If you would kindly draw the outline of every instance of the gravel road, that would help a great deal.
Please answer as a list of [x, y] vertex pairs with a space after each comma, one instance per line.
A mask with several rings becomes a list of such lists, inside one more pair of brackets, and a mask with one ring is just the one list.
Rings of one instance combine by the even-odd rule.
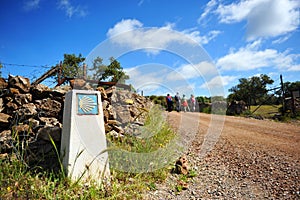
[[183, 180], [187, 183], [188, 188], [179, 192], [176, 189], [180, 175], [174, 174], [170, 174], [169, 178], [163, 183], [157, 185], [157, 190], [151, 191], [145, 195], [145, 199], [300, 199], [300, 127], [299, 123], [284, 123], [267, 120], [260, 120], [240, 117], [226, 116], [219, 116], [200, 113], [184, 113], [170, 112], [168, 116], [169, 123], [188, 141], [186, 150], [186, 154], [189, 164], [191, 170], [197, 172], [197, 176]]

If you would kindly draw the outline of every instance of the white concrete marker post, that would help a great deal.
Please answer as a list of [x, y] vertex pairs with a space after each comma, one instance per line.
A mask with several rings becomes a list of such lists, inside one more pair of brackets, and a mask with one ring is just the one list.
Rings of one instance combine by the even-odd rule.
[[63, 120], [63, 124], [61, 144], [61, 154], [63, 157], [62, 161], [66, 174], [74, 181], [80, 180], [86, 182], [93, 182], [97, 184], [101, 182], [103, 178], [109, 178], [110, 174], [108, 160], [108, 153], [104, 151], [107, 149], [107, 145], [104, 126], [103, 112], [100, 92], [96, 91], [76, 90], [71, 90], [66, 94], [65, 99]]

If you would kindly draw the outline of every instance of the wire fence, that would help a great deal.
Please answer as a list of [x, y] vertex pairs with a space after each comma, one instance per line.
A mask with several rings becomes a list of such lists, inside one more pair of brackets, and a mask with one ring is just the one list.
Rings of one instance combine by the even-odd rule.
[[[30, 82], [33, 82], [54, 66], [57, 65], [56, 62], [54, 64], [46, 65], [29, 65], [25, 64], [7, 63], [2, 63], [1, 61], [2, 68], [0, 69], [1, 71], [1, 77], [6, 79], [10, 76], [9, 75], [17, 76], [17, 75], [25, 77], [30, 79]], [[49, 87], [54, 87], [57, 83], [55, 79], [53, 78], [49, 78], [44, 81], [43, 80], [43, 84], [48, 86]]]

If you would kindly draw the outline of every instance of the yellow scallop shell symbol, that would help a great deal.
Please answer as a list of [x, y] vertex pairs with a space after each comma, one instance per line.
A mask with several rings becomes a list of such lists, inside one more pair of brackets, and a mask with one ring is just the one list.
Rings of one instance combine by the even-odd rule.
[[97, 105], [97, 103], [91, 98], [87, 96], [83, 96], [80, 100], [79, 102], [79, 106], [82, 111], [86, 113], [89, 112], [94, 109]]

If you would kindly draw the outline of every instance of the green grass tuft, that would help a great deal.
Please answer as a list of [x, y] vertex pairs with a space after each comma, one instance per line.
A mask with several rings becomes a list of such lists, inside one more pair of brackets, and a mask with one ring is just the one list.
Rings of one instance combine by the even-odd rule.
[[[170, 165], [166, 164], [165, 167], [146, 173], [132, 173], [119, 171], [111, 166], [111, 179], [109, 184], [95, 185], [74, 184], [65, 175], [62, 168], [56, 172], [52, 171], [42, 170], [40, 166], [33, 167], [29, 167], [24, 160], [20, 158], [17, 154], [12, 154], [0, 159], [0, 199], [88, 199], [141, 199], [148, 190], [156, 190], [156, 185], [165, 180], [170, 172]], [[147, 131], [151, 130], [151, 137], [145, 138], [141, 138], [130, 136], [125, 138], [121, 141], [108, 138], [109, 141], [119, 148], [125, 149], [131, 152], [145, 153], [155, 151], [168, 145], [169, 142], [177, 136], [167, 125], [162, 117], [161, 111], [157, 108], [153, 108], [149, 113], [145, 129]], [[54, 149], [58, 158], [58, 150]], [[57, 147], [53, 144], [55, 148]]]

